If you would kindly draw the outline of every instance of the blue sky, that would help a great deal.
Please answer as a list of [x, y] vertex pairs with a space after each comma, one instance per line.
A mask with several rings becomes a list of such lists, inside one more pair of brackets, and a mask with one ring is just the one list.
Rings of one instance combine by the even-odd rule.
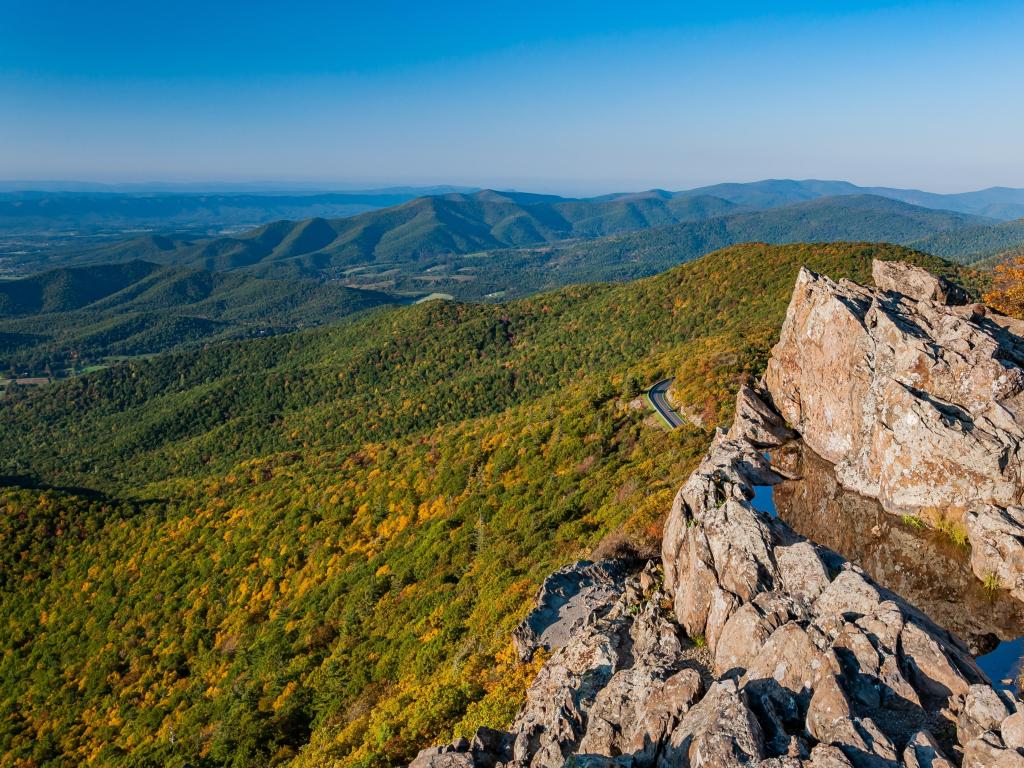
[[676, 189], [720, 181], [774, 177], [829, 178], [948, 191], [995, 185], [1024, 186], [1024, 4], [1017, 2], [790, 2], [786, 3], [492, 2], [207, 2], [0, 0], [0, 178], [118, 181], [304, 181], [328, 185], [454, 183], [576, 193], [659, 187]]

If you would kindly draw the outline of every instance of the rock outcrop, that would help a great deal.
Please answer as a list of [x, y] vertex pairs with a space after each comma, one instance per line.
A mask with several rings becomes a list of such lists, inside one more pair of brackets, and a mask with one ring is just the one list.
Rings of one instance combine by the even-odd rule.
[[972, 565], [980, 578], [994, 580], [1024, 600], [1024, 368], [1024, 340], [976, 308], [951, 306], [942, 302], [956, 293], [949, 285], [914, 267], [876, 262], [874, 272], [880, 287], [872, 289], [801, 270], [777, 346], [773, 350], [765, 376], [765, 386], [776, 409], [815, 452], [834, 465], [842, 485], [878, 500], [890, 512], [917, 515], [927, 522], [964, 528], [972, 546]]
[[582, 622], [591, 621], [603, 610], [608, 610], [625, 587], [624, 580], [628, 572], [628, 564], [615, 560], [606, 560], [596, 563], [584, 560], [558, 570], [546, 578], [535, 599], [538, 607], [513, 631], [513, 640], [521, 659], [527, 662], [539, 648], [552, 650], [563, 647]]
[[[1014, 358], [999, 356], [1018, 342], [973, 311], [961, 313], [935, 301], [957, 295], [951, 287], [908, 272], [916, 299], [802, 273], [764, 388], [741, 389], [731, 430], [716, 434], [706, 457], [678, 492], [666, 523], [662, 551], [663, 582], [648, 570], [595, 593], [562, 616], [589, 565], [575, 566], [541, 592], [537, 614], [520, 631], [524, 656], [554, 626], [572, 626], [530, 687], [526, 703], [507, 734], [483, 730], [475, 739], [421, 752], [415, 768], [613, 766], [644, 768], [729, 768], [741, 766], [835, 768], [1024, 766], [1024, 707], [1012, 695], [994, 690], [961, 640], [839, 555], [809, 540], [752, 504], [756, 487], [781, 483], [787, 470], [771, 464], [765, 454], [799, 435], [820, 453], [831, 450], [850, 482], [866, 484], [895, 509], [915, 498], [956, 498], [967, 513], [992, 521], [985, 529], [992, 561], [1013, 562], [1012, 527], [1019, 494], [1015, 411], [1020, 377]], [[950, 472], [933, 491], [917, 476], [925, 470]], [[899, 285], [901, 268], [887, 267], [878, 282]], [[945, 405], [970, 414], [971, 427]], [[974, 492], [962, 473], [976, 472]], [[917, 418], [918, 433], [912, 433], [907, 413]], [[992, 459], [998, 442], [1007, 460]], [[818, 390], [833, 388], [831, 400]]]

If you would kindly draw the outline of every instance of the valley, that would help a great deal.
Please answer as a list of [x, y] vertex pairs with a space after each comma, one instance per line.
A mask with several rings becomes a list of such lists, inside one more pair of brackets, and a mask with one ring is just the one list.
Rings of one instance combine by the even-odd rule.
[[[424, 746], [489, 727], [507, 728], [548, 655], [522, 664], [509, 638], [547, 574], [582, 557], [656, 558], [674, 492], [699, 463], [715, 428], [731, 421], [738, 388], [763, 374], [801, 268], [870, 283], [873, 259], [900, 260], [942, 273], [980, 295], [991, 281], [988, 273], [877, 239], [919, 240], [930, 233], [978, 229], [977, 215], [934, 211], [879, 197], [853, 195], [607, 233], [450, 254], [454, 228], [403, 224], [383, 234], [367, 222], [279, 224], [232, 238], [196, 241], [150, 238], [133, 251], [102, 245], [102, 263], [87, 258], [0, 284], [0, 327], [5, 367], [58, 380], [32, 385], [4, 384], [0, 430], [1, 542], [9, 561], [0, 606], [11, 632], [3, 647], [4, 751], [22, 761], [46, 763], [57, 755], [121, 766], [189, 760], [198, 765], [388, 766], [409, 763]], [[621, 225], [580, 218], [579, 205], [486, 198], [471, 204], [488, 223], [465, 248], [506, 238], [521, 206], [559, 237], [586, 220], [591, 234]], [[671, 380], [671, 400], [690, 419], [663, 430], [637, 402], [652, 382]], [[413, 237], [391, 253], [398, 231]], [[450, 297], [415, 303], [430, 292]], [[671, 215], [693, 215], [692, 202]], [[866, 242], [826, 242], [850, 235]]]
[[[223, 236], [174, 228], [173, 216], [165, 221], [168, 232], [125, 239], [114, 230], [51, 240], [47, 231], [17, 241], [4, 256], [0, 300], [0, 368], [25, 379], [62, 378], [124, 358], [195, 347], [218, 340], [273, 335], [341, 321], [368, 308], [432, 298], [490, 302], [510, 300], [572, 284], [632, 280], [652, 275], [735, 243], [835, 242], [840, 241], [895, 242], [964, 262], [1010, 251], [1024, 240], [1019, 222], [1002, 222], [976, 214], [921, 207], [896, 198], [921, 198], [880, 188], [875, 195], [839, 182], [761, 182], [674, 193], [659, 190], [582, 199], [490, 191], [454, 192], [412, 199], [342, 218], [281, 221]], [[229, 226], [232, 212], [253, 205], [312, 204], [313, 198], [203, 196], [197, 198], [56, 196], [24, 193], [16, 205], [0, 206], [0, 231], [22, 220], [43, 222], [96, 209], [143, 217], [180, 210], [201, 211]], [[155, 272], [133, 286], [124, 280], [104, 296], [70, 296], [85, 282], [106, 273], [140, 271]], [[11, 295], [63, 290], [67, 300], [15, 308]], [[365, 205], [382, 205], [411, 192], [349, 196]], [[992, 208], [940, 196], [923, 202], [947, 202], [972, 211]], [[1010, 189], [1002, 199], [1015, 200]]]

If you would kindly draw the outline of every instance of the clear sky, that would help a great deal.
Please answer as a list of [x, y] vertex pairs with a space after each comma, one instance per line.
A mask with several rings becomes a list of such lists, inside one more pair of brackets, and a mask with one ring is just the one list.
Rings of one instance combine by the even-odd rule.
[[446, 2], [442, 0], [346, 2], [235, 0], [0, 0], [0, 179], [68, 179], [108, 181], [299, 181], [354, 185], [455, 183], [577, 193], [658, 187], [679, 189], [707, 183], [775, 177], [822, 178], [950, 191], [994, 185], [1024, 186], [1024, 3], [1015, 2], [687, 2], [572, 0]]

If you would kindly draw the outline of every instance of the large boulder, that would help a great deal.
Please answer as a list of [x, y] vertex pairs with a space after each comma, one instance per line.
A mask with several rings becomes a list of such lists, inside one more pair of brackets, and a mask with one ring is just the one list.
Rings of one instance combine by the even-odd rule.
[[969, 294], [961, 287], [941, 276], [934, 275], [926, 270], [904, 262], [874, 260], [872, 266], [872, 278], [877, 288], [886, 291], [899, 294], [916, 301], [929, 301], [947, 305], [963, 305], [968, 303], [970, 299]]
[[[887, 510], [964, 526], [977, 552], [975, 570], [981, 578], [997, 577], [1002, 585], [1024, 598], [1024, 550], [1017, 539], [1024, 537], [1024, 513], [1020, 509], [1024, 484], [1024, 340], [979, 313], [968, 313], [947, 305], [951, 287], [912, 268], [875, 263], [876, 280], [886, 288], [872, 289], [801, 270], [778, 342], [772, 352], [763, 381], [778, 412], [812, 450], [834, 465], [844, 486], [879, 500]], [[913, 296], [902, 295], [900, 285]]]

